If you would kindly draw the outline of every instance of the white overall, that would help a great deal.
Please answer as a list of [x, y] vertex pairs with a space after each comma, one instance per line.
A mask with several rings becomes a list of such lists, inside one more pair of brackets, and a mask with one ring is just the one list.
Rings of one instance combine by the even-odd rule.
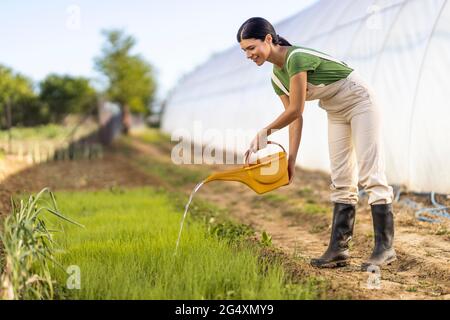
[[[331, 177], [331, 182], [330, 186], [331, 194], [330, 198], [332, 202], [337, 202], [354, 204], [358, 203], [358, 181], [369, 195], [368, 204], [393, 203], [393, 189], [388, 184], [385, 174], [384, 154], [381, 136], [381, 120], [379, 104], [372, 89], [360, 76], [356, 71], [352, 71], [346, 78], [337, 81], [328, 85], [313, 85], [307, 82], [307, 101], [319, 99], [319, 106], [327, 112], [328, 122], [328, 137]], [[320, 54], [313, 51], [302, 49], [296, 49], [291, 52], [286, 64], [293, 53], [298, 51], [310, 53], [334, 62], [343, 63], [329, 56]], [[273, 73], [272, 78], [279, 88], [289, 96], [289, 92]]]

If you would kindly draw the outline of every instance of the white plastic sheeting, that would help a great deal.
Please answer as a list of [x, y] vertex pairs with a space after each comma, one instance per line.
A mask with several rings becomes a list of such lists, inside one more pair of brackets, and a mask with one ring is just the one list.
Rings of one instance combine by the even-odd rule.
[[[383, 115], [383, 139], [389, 184], [401, 184], [414, 191], [430, 191], [450, 193], [450, 16], [450, 5], [448, 0], [340, 0], [323, 0], [275, 26], [276, 31], [295, 45], [305, 46], [320, 50], [346, 62], [349, 66], [357, 70], [374, 89], [381, 104]], [[236, 146], [230, 145], [225, 146], [239, 152], [245, 152], [251, 139], [257, 131], [275, 119], [284, 110], [280, 99], [276, 96], [270, 83], [270, 73], [273, 65], [267, 62], [259, 68], [245, 56], [237, 43], [232, 48], [216, 55], [193, 71], [178, 83], [168, 101], [162, 120], [162, 130], [170, 134], [180, 129], [193, 133], [193, 123], [201, 124], [201, 130], [254, 129], [248, 134], [240, 137]], [[326, 112], [318, 107], [318, 101], [305, 102], [304, 125], [297, 163], [305, 168], [329, 171]], [[288, 147], [288, 128], [284, 129], [268, 137]], [[207, 140], [213, 145], [222, 146], [221, 138]]]

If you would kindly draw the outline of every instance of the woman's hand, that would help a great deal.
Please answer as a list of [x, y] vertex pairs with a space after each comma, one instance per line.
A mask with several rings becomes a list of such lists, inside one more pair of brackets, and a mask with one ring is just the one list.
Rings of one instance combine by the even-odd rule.
[[293, 180], [295, 173], [295, 157], [293, 157], [289, 156], [288, 163], [288, 167], [289, 183], [290, 185], [293, 181]]
[[265, 129], [261, 129], [263, 130], [260, 130], [252, 141], [249, 148], [245, 153], [244, 158], [245, 159], [251, 155], [251, 153], [254, 153], [261, 149], [265, 148], [267, 145], [267, 137], [268, 139], [267, 130]]

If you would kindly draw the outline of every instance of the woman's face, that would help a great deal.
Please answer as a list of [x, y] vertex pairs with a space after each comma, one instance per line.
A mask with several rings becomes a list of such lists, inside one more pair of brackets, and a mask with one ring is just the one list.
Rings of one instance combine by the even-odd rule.
[[[245, 52], [248, 59], [252, 59], [258, 66], [262, 65], [267, 59], [270, 53], [270, 44], [266, 41], [262, 41], [258, 39], [252, 39], [242, 39], [240, 43], [241, 49]], [[269, 35], [265, 37], [268, 41], [267, 37], [271, 37]]]

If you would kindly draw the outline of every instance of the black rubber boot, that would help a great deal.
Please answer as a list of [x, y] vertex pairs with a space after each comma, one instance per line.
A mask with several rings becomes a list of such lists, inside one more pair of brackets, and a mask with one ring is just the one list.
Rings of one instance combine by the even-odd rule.
[[352, 238], [355, 219], [355, 205], [343, 203], [338, 203], [334, 203], [332, 228], [329, 246], [324, 254], [319, 258], [311, 259], [311, 265], [315, 267], [328, 268], [340, 267], [347, 265], [350, 257], [348, 251], [348, 246], [349, 242]]
[[361, 265], [361, 270], [366, 271], [370, 265], [381, 266], [389, 264], [397, 259], [396, 257], [396, 253], [393, 247], [394, 231], [394, 222], [392, 210], [392, 204], [378, 204], [376, 205], [371, 205], [371, 209], [373, 221], [375, 241], [375, 246], [369, 259]]

